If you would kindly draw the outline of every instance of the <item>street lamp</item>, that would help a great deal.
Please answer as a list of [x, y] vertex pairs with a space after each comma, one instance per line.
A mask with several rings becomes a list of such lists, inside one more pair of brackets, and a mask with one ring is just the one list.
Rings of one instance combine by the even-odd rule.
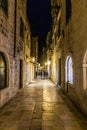
[[34, 58], [33, 56], [32, 61], [35, 62], [35, 57]]
[[47, 62], [45, 62], [45, 66], [47, 66]]
[[50, 59], [48, 62], [47, 60], [47, 64], [50, 65], [51, 63]]

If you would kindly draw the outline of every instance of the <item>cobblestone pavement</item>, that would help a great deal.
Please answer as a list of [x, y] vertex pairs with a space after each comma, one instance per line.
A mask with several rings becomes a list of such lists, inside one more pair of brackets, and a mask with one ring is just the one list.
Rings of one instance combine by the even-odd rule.
[[38, 79], [37, 81], [33, 81], [30, 85], [22, 90], [9, 102], [4, 107], [0, 109], [0, 130], [87, 130], [87, 118], [82, 115], [80, 111], [75, 108], [75, 107], [68, 98], [59, 91], [57, 87], [55, 87], [53, 83], [51, 81], [47, 80], [40, 80]]

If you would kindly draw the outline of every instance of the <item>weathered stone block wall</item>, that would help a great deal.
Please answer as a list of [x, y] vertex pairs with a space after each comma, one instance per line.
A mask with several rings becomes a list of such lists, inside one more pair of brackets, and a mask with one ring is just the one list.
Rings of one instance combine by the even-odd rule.
[[78, 1], [76, 1], [77, 3], [74, 3], [73, 1], [73, 13], [72, 17], [73, 29], [73, 47], [74, 53], [73, 55], [74, 59], [73, 57], [74, 61], [74, 73], [75, 77], [74, 81], [76, 90], [76, 93], [78, 101], [77, 101], [78, 103], [81, 107], [86, 113], [87, 115], [87, 100], [86, 102], [87, 95], [85, 94], [83, 94], [85, 90], [84, 91], [83, 84], [83, 75], [82, 70], [83, 58], [87, 48], [87, 34], [86, 36], [87, 32], [87, 1], [82, 0], [82, 1], [80, 0], [78, 6], [77, 6]]
[[[62, 57], [63, 63], [64, 63], [66, 62], [66, 58], [69, 54], [72, 57], [73, 61], [73, 76], [74, 80], [72, 85], [68, 84], [68, 93], [67, 93], [72, 100], [87, 114], [87, 100], [86, 102], [87, 96], [85, 89], [84, 91], [83, 84], [83, 73], [82, 69], [83, 59], [85, 53], [87, 49], [87, 1], [85, 0], [80, 0], [78, 3], [78, 0], [74, 0], [76, 1], [72, 1], [72, 14], [69, 23], [66, 25], [65, 23], [65, 27], [64, 32], [65, 30], [64, 47], [61, 49], [63, 50]], [[62, 87], [64, 88], [66, 93], [66, 84], [63, 76], [62, 84], [65, 85]], [[65, 19], [65, 15], [62, 13], [62, 18], [63, 20]], [[65, 75], [65, 69], [64, 68], [62, 74], [63, 75]], [[62, 27], [64, 27], [64, 22], [62, 22]], [[62, 11], [63, 13], [64, 11], [64, 7], [63, 9], [62, 7]], [[63, 64], [63, 68], [66, 66]], [[63, 4], [63, 8], [64, 6], [64, 2]]]
[[[0, 90], [0, 107], [2, 106], [14, 96], [17, 92], [20, 87], [20, 83], [19, 85], [20, 79], [20, 70], [21, 72], [20, 67], [20, 59], [22, 59], [23, 60], [23, 64], [24, 64], [24, 44], [25, 40], [23, 41], [21, 40], [20, 35], [20, 17], [22, 16], [25, 24], [26, 16], [26, 0], [21, 3], [21, 1], [18, 1], [17, 6], [17, 10], [16, 10], [17, 15], [16, 22], [17, 25], [16, 30], [16, 57], [14, 57], [14, 31], [15, 25], [14, 27], [15, 22], [14, 24], [15, 6], [15, 1], [11, 0], [8, 0], [8, 16], [5, 15], [2, 9], [0, 9], [0, 52], [1, 52], [5, 55], [7, 64], [8, 72], [7, 70], [8, 82], [8, 86], [4, 89]], [[17, 49], [17, 47], [22, 45], [23, 47], [22, 51], [21, 49], [20, 52], [19, 54]], [[23, 69], [23, 73], [25, 71], [24, 67]], [[23, 81], [23, 86], [24, 84], [24, 79]]]
[[1, 97], [0, 102], [0, 106], [1, 106], [7, 102], [14, 94], [15, 96], [16, 90], [15, 91], [13, 90], [14, 86], [14, 72], [15, 74], [14, 67], [14, 1], [10, 0], [12, 1], [8, 1], [8, 16], [5, 15], [2, 9], [0, 9], [0, 51], [5, 55], [7, 63], [8, 69], [7, 74], [8, 78], [9, 82], [8, 80], [8, 84], [7, 88], [6, 88], [2, 90], [0, 90]]

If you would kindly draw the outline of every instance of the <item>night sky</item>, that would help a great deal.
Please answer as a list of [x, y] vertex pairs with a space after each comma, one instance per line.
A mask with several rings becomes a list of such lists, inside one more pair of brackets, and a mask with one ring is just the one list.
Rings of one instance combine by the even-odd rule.
[[51, 0], [27, 0], [27, 14], [30, 24], [31, 28], [31, 32], [33, 36], [39, 36], [39, 52], [41, 51], [43, 46], [45, 46], [46, 42], [45, 44], [45, 38], [46, 40], [47, 33], [50, 29], [52, 23], [51, 8]]

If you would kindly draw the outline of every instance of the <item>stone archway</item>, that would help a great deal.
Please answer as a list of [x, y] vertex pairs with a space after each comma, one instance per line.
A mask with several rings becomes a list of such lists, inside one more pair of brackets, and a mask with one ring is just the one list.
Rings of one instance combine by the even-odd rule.
[[6, 63], [5, 58], [3, 54], [3, 53], [0, 52], [0, 89], [1, 89], [5, 88], [6, 84]]
[[7, 67], [8, 69], [7, 65], [7, 61], [5, 56], [3, 52], [0, 52], [0, 89], [3, 89], [7, 87], [8, 85], [8, 78], [7, 73], [8, 75], [7, 70], [8, 70]]
[[73, 66], [72, 57], [71, 56], [67, 56], [66, 61], [65, 72], [66, 76], [65, 74], [66, 78], [66, 82], [70, 83], [71, 85], [73, 82]]

